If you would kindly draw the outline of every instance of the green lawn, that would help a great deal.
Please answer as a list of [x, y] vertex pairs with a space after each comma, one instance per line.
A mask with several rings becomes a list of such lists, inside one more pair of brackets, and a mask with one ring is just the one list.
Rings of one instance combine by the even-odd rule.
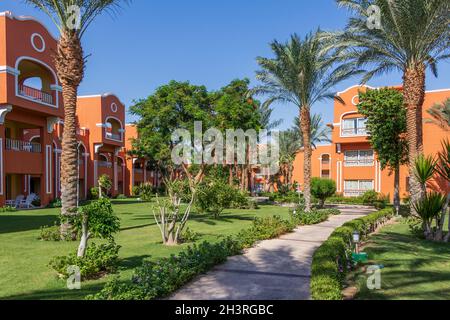
[[[85, 295], [96, 292], [106, 282], [106, 278], [94, 281], [84, 282], [81, 290], [70, 291], [66, 289], [65, 282], [57, 279], [54, 272], [47, 265], [52, 256], [65, 255], [76, 250], [77, 243], [55, 242], [46, 242], [37, 240], [40, 227], [46, 225], [53, 225], [59, 209], [44, 209], [39, 210], [0, 214], [0, 299], [82, 299]], [[120, 254], [121, 259], [120, 274], [123, 279], [129, 279], [135, 267], [141, 265], [142, 260], [167, 256], [178, 252], [189, 244], [176, 247], [165, 247], [161, 244], [160, 233], [154, 221], [151, 208], [153, 204], [141, 203], [131, 200], [114, 201], [114, 208], [121, 221], [121, 231], [117, 238], [117, 243], [122, 246]], [[236, 233], [250, 225], [255, 216], [267, 216], [278, 215], [288, 218], [288, 209], [272, 206], [263, 206], [257, 210], [227, 210], [219, 220], [214, 220], [210, 216], [193, 214], [192, 219], [187, 223], [190, 229], [201, 234], [199, 241], [216, 241], [225, 236]]]
[[386, 266], [382, 271], [382, 289], [378, 291], [371, 291], [367, 289], [365, 275], [357, 274], [357, 282], [360, 289], [357, 299], [398, 300], [412, 299], [429, 300], [441, 299], [450, 300], [450, 243], [436, 243], [418, 239], [411, 235], [408, 225], [400, 223], [385, 227], [382, 232], [371, 237], [367, 247], [364, 251], [369, 254], [370, 264], [380, 264]]

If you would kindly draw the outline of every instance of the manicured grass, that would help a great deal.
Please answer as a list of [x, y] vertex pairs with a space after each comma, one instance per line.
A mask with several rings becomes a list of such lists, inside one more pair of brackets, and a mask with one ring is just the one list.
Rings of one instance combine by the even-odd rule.
[[424, 300], [434, 299], [450, 300], [450, 243], [436, 243], [418, 239], [410, 233], [408, 225], [400, 223], [385, 227], [380, 233], [372, 236], [364, 251], [369, 254], [370, 264], [384, 265], [382, 272], [382, 289], [378, 291], [371, 291], [367, 289], [366, 281], [367, 276], [363, 274], [357, 275], [357, 283], [360, 291], [356, 298], [360, 299], [395, 300], [416, 299]]
[[[53, 225], [60, 209], [44, 209], [42, 210], [26, 211], [0, 214], [0, 299], [82, 299], [88, 294], [94, 293], [101, 289], [108, 277], [95, 281], [83, 282], [81, 290], [67, 290], [65, 281], [57, 279], [55, 272], [47, 266], [50, 259], [58, 255], [65, 255], [76, 250], [78, 243], [56, 242], [46, 242], [38, 240], [40, 226]], [[121, 262], [120, 269], [120, 275], [123, 280], [129, 280], [134, 268], [141, 265], [143, 259], [149, 259], [167, 256], [177, 253], [190, 244], [184, 244], [178, 247], [166, 247], [161, 244], [160, 233], [153, 218], [151, 203], [142, 203], [131, 200], [116, 200], [113, 208], [121, 220], [121, 230], [116, 239], [118, 244], [122, 246], [120, 253]], [[256, 216], [260, 217], [278, 215], [287, 219], [289, 214], [288, 209], [274, 206], [263, 206], [257, 210], [227, 210], [218, 221], [207, 215], [201, 215], [193, 214], [188, 226], [192, 231], [200, 233], [200, 237], [196, 242], [208, 241], [215, 242], [228, 235], [235, 234], [249, 226]]]

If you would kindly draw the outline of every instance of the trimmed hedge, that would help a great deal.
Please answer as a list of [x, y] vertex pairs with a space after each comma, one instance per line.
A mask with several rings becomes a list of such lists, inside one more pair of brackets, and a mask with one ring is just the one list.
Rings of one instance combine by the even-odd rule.
[[353, 232], [358, 231], [362, 239], [367, 238], [368, 235], [372, 233], [381, 225], [393, 217], [393, 213], [392, 209], [385, 209], [361, 218], [356, 219], [346, 223], [341, 227], [335, 230], [329, 238], [315, 253], [313, 257], [311, 280], [311, 295], [314, 300], [342, 300], [342, 294], [343, 282], [347, 273], [351, 267], [351, 257]]

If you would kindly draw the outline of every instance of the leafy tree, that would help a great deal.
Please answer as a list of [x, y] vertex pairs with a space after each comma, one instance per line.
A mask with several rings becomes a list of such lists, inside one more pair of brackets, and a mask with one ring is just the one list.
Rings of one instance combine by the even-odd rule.
[[[222, 88], [214, 94], [216, 98], [214, 102], [214, 126], [218, 129], [225, 135], [227, 129], [241, 129], [245, 131], [252, 129], [259, 131], [262, 127], [262, 120], [261, 105], [259, 101], [254, 99], [249, 93], [249, 79], [236, 79], [226, 86]], [[240, 185], [242, 190], [248, 190], [249, 186], [248, 175], [249, 177], [250, 164], [240, 165], [239, 175], [237, 165], [229, 165], [229, 182], [232, 186], [234, 176], [239, 177]], [[249, 151], [247, 148], [246, 152], [248, 156]]]
[[379, 159], [382, 170], [388, 168], [395, 173], [394, 184], [394, 204], [397, 214], [399, 214], [400, 208], [400, 169], [401, 165], [407, 163], [408, 149], [408, 145], [406, 139], [406, 110], [404, 107], [403, 96], [398, 90], [386, 88], [376, 90], [369, 90], [364, 93], [360, 92], [360, 102], [358, 105], [358, 111], [367, 118], [367, 128], [370, 133], [369, 140]]
[[[322, 34], [322, 38], [330, 44], [326, 47], [339, 50], [358, 68], [369, 69], [361, 81], [365, 83], [375, 76], [381, 75], [396, 70], [403, 72], [403, 82], [404, 104], [407, 110], [407, 138], [409, 154], [410, 182], [411, 203], [415, 203], [424, 194], [413, 172], [415, 161], [418, 156], [423, 153], [423, 128], [422, 111], [425, 94], [426, 72], [427, 67], [437, 77], [437, 62], [450, 58], [449, 31], [450, 2], [446, 0], [337, 0], [338, 4], [351, 10], [353, 14], [348, 23], [347, 28], [343, 31]], [[374, 11], [368, 8], [373, 5], [379, 10], [379, 15], [374, 15]], [[377, 19], [381, 25], [370, 24]]]
[[314, 178], [312, 180], [312, 186], [311, 190], [314, 197], [320, 200], [319, 205], [320, 208], [323, 208], [325, 203], [326, 199], [332, 196], [336, 193], [336, 182], [330, 179]]
[[104, 174], [104, 175], [101, 176], [98, 181], [99, 189], [98, 187], [99, 194], [99, 198], [103, 198], [103, 191], [105, 195], [108, 196], [113, 184], [111, 179], [109, 175]]
[[213, 103], [213, 97], [204, 86], [200, 86], [192, 85], [188, 82], [181, 82], [171, 81], [170, 83], [157, 88], [154, 94], [144, 99], [137, 101], [130, 109], [131, 114], [140, 117], [136, 124], [139, 132], [139, 139], [133, 140], [133, 149], [132, 154], [137, 156], [146, 157], [156, 164], [162, 174], [166, 176], [173, 175], [176, 169], [181, 169], [173, 166], [171, 159], [171, 153], [174, 146], [172, 139], [172, 133], [177, 129], [185, 129], [194, 134], [194, 121], [202, 121], [204, 127], [208, 127], [212, 125]]
[[104, 198], [93, 202], [79, 209], [79, 221], [81, 233], [81, 239], [78, 251], [78, 257], [84, 257], [88, 246], [88, 241], [93, 237], [110, 240], [108, 241], [113, 242], [115, 233], [119, 232], [120, 228], [120, 220], [114, 213], [110, 200]]
[[[88, 27], [96, 17], [106, 11], [113, 12], [123, 3], [127, 3], [127, 0], [27, 0], [26, 2], [36, 7], [49, 16], [59, 30], [60, 36], [54, 58], [58, 77], [61, 83], [64, 106], [64, 129], [62, 143], [61, 168], [62, 202], [61, 216], [68, 218], [62, 223], [61, 228], [62, 237], [72, 233], [71, 217], [76, 216], [78, 179], [77, 174], [78, 167], [76, 106], [78, 88], [84, 77], [86, 59], [84, 55], [81, 40]], [[76, 14], [75, 7], [80, 10], [79, 16]]]
[[250, 91], [255, 94], [269, 95], [271, 103], [277, 101], [294, 104], [299, 110], [301, 122], [302, 135], [304, 143], [304, 190], [306, 211], [311, 212], [311, 163], [312, 149], [310, 136], [311, 128], [310, 108], [318, 101], [336, 98], [331, 89], [340, 82], [348, 78], [356, 72], [350, 65], [344, 64], [334, 68], [340, 59], [340, 55], [331, 50], [326, 50], [316, 34], [311, 34], [302, 39], [296, 35], [292, 35], [290, 41], [283, 43], [275, 41], [270, 44], [275, 57], [270, 59], [261, 57], [256, 60], [261, 68], [257, 73], [257, 78], [263, 84]]
[[436, 124], [446, 131], [450, 131], [450, 98], [440, 104], [435, 104], [428, 112], [433, 118], [431, 122]]

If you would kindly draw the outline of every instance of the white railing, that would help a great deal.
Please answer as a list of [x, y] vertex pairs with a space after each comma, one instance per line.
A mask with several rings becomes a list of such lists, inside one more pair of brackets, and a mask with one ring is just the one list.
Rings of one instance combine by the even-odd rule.
[[106, 168], [112, 168], [112, 164], [111, 162], [103, 161], [99, 161], [98, 164], [99, 167]]
[[365, 167], [374, 166], [374, 159], [361, 159], [357, 160], [345, 160], [344, 162], [344, 166], [347, 167]]
[[27, 85], [20, 84], [19, 87], [19, 94], [28, 98], [39, 101], [44, 103], [53, 105], [53, 98], [52, 94], [30, 87], [26, 86]]
[[120, 134], [118, 134], [110, 132], [106, 132], [106, 138], [111, 140], [122, 141], [122, 135]]
[[41, 153], [42, 149], [41, 144], [37, 143], [30, 142], [18, 140], [10, 139], [6, 139], [6, 150], [9, 150], [22, 152], [37, 153]]
[[342, 129], [342, 136], [362, 136], [367, 135], [367, 131], [366, 127], [362, 127], [360, 128], [356, 128]]

